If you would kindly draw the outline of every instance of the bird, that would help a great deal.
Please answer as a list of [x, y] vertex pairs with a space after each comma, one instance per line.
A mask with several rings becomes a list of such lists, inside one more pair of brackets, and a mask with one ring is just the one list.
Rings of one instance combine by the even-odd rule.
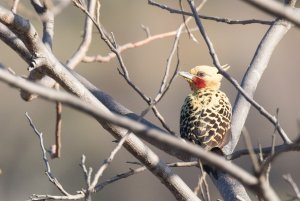
[[[200, 146], [205, 150], [210, 151], [218, 150], [217, 153], [223, 153], [221, 149], [227, 144], [230, 137], [230, 132], [232, 111], [230, 101], [226, 94], [220, 90], [222, 76], [217, 68], [205, 65], [201, 65], [193, 68], [188, 72], [182, 71], [177, 72], [179, 75], [186, 79], [192, 91], [185, 99], [181, 109], [180, 118], [180, 137]], [[230, 65], [225, 65], [221, 67], [225, 71], [229, 69]]]

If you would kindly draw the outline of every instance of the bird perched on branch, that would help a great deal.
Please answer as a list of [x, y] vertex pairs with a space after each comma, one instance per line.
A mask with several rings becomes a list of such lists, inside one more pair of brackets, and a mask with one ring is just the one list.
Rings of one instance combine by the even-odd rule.
[[[197, 66], [191, 69], [190, 72], [179, 72], [179, 75], [185, 78], [189, 84], [192, 91], [192, 93], [187, 96], [182, 107], [180, 117], [180, 131], [181, 137], [196, 144], [209, 151], [217, 149], [221, 150], [228, 141], [230, 133], [229, 132], [231, 124], [231, 116], [232, 114], [230, 101], [229, 100], [225, 93], [219, 90], [223, 76], [219, 74], [217, 68], [203, 65], [201, 66]], [[222, 67], [224, 70], [228, 70], [230, 66], [226, 65]]]

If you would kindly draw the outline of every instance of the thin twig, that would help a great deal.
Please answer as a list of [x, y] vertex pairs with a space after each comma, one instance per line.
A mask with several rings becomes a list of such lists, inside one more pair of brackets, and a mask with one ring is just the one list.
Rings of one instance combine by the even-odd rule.
[[19, 2], [19, 0], [13, 0], [13, 4], [11, 10], [12, 12], [16, 14], [17, 13], [17, 9]]
[[113, 183], [121, 179], [123, 179], [136, 174], [144, 171], [147, 169], [145, 166], [143, 166], [138, 168], [133, 170], [133, 169], [127, 172], [120, 174], [117, 175], [99, 184], [95, 187], [95, 191], [97, 192], [101, 190], [106, 186], [109, 184]]
[[[159, 120], [167, 131], [171, 133], [174, 133], [167, 125], [155, 105], [155, 103], [152, 107], [152, 100], [141, 91], [141, 89], [132, 82], [129, 76], [129, 73], [121, 55], [118, 49], [118, 45], [116, 44], [115, 39], [112, 41], [110, 40], [103, 29], [103, 28], [99, 22], [100, 21], [99, 19], [95, 19], [88, 11], [79, 1], [75, 0], [73, 0], [74, 4], [79, 8], [87, 15], [88, 15], [93, 22], [97, 29], [102, 39], [116, 56], [118, 60], [120, 65], [120, 69], [118, 68], [119, 73], [120, 73], [129, 85], [130, 86], [145, 100], [154, 112], [154, 113]], [[97, 10], [98, 9], [97, 13], [101, 12], [99, 11], [100, 7], [98, 6]], [[97, 17], [99, 17], [99, 14], [97, 14]]]
[[[235, 20], [227, 18], [224, 18], [213, 16], [198, 15], [201, 19], [214, 21], [217, 22], [224, 23], [232, 25], [238, 25], [257, 24], [270, 25], [274, 22], [273, 21], [261, 20], [256, 19], [242, 20]], [[160, 8], [168, 11], [171, 13], [172, 13], [189, 16], [193, 16], [193, 13], [188, 12], [172, 8], [166, 5], [162, 4], [160, 4], [152, 0], [148, 0], [148, 3], [151, 5], [156, 6]]]
[[29, 113], [25, 113], [25, 115], [28, 120], [30, 125], [35, 133], [38, 137], [40, 141], [40, 145], [42, 152], [42, 156], [45, 166], [45, 172], [48, 177], [50, 181], [51, 182], [55, 185], [62, 194], [66, 196], [70, 196], [70, 195], [63, 187], [59, 182], [52, 174], [49, 162], [47, 158], [47, 153], [45, 147], [44, 148], [43, 134], [37, 130], [37, 129], [33, 123], [33, 122], [28, 114]]
[[30, 200], [34, 201], [38, 201], [53, 200], [78, 200], [83, 199], [85, 195], [84, 194], [82, 191], [79, 191], [77, 194], [73, 195], [66, 195], [62, 196], [56, 195], [43, 195], [33, 194], [30, 198]]
[[[119, 174], [99, 184], [95, 187], [95, 191], [97, 192], [101, 190], [106, 186], [110, 184], [120, 180], [128, 177], [142, 172], [148, 169], [144, 166], [142, 166], [140, 167], [135, 169], [131, 169], [128, 171], [124, 173]], [[198, 166], [198, 161], [194, 161], [190, 162], [182, 162], [168, 163], [167, 165], [170, 167], [189, 167]], [[127, 162], [127, 163], [139, 165], [143, 165], [141, 163], [137, 162]]]
[[[67, 61], [66, 65], [72, 69], [74, 69], [79, 62], [83, 61], [90, 46], [92, 39], [93, 23], [91, 19], [88, 15], [86, 15], [85, 20], [83, 38], [82, 36], [82, 40], [79, 46], [68, 61]], [[96, 4], [96, 0], [92, 0], [88, 1], [88, 7], [87, 9], [91, 16], [95, 16]]]
[[85, 155], [82, 155], [80, 166], [81, 166], [83, 171], [85, 180], [86, 182], [87, 190], [90, 187], [91, 181], [92, 168], [88, 168], [90, 169], [88, 170], [85, 164], [86, 159]]
[[[300, 144], [298, 143], [294, 143], [292, 144], [284, 144], [275, 146], [274, 149], [275, 153], [273, 154], [277, 154], [292, 151], [300, 151]], [[243, 150], [238, 150], [234, 152], [231, 154], [225, 156], [226, 159], [229, 160], [234, 160], [239, 158], [243, 156], [249, 155], [249, 150], [247, 149], [241, 149]], [[266, 147], [262, 148], [261, 147], [257, 148], [254, 148], [253, 150], [255, 154], [268, 155], [270, 155], [272, 152], [273, 147]]]
[[300, 197], [300, 191], [297, 185], [294, 181], [291, 175], [292, 174], [285, 174], [284, 176], [283, 174], [283, 179], [290, 184], [295, 193], [295, 195], [294, 199], [298, 199], [299, 201]]
[[[163, 39], [174, 36], [178, 33], [177, 32], [175, 29], [175, 31], [165, 32], [166, 33], [161, 33], [154, 35], [152, 35], [146, 38], [136, 42], [131, 43], [127, 43], [123, 45], [119, 45], [117, 49], [119, 53], [123, 53], [122, 52], [127, 50], [130, 49], [141, 47], [154, 41], [157, 40]], [[104, 56], [100, 55], [90, 56], [85, 56], [82, 60], [82, 62], [86, 62], [89, 63], [93, 62], [106, 63], [112, 61], [110, 60], [116, 57], [116, 54], [112, 52], [111, 52]], [[192, 32], [196, 30], [197, 29], [194, 28], [190, 29], [190, 32]], [[186, 29], [181, 32], [183, 33], [187, 33]]]
[[94, 177], [94, 179], [91, 183], [89, 190], [94, 190], [98, 182], [100, 177], [101, 177], [103, 173], [107, 168], [114, 158], [117, 152], [120, 150], [127, 138], [130, 134], [127, 134], [120, 140], [118, 144], [111, 153], [109, 157], [105, 160], [101, 167], [99, 168]]
[[[180, 162], [168, 163], [167, 165], [170, 167], [189, 167], [198, 166], [199, 164], [199, 162], [197, 161], [192, 161], [188, 162]], [[125, 163], [131, 164], [138, 165], [142, 166], [143, 164], [139, 162], [133, 161], [128, 161]]]
[[[270, 171], [271, 169], [271, 164], [274, 159], [275, 159], [275, 131], [272, 136], [271, 151], [269, 155], [263, 162], [260, 168], [260, 170], [259, 174], [261, 175], [265, 175], [265, 176], [268, 181]], [[277, 155], [278, 155], [278, 151], [276, 154]]]
[[[61, 138], [61, 134], [62, 128], [61, 130], [62, 124], [62, 103], [60, 102], [56, 102], [56, 119], [55, 136], [55, 151], [54, 155], [51, 156], [54, 158], [59, 158], [61, 155], [61, 145], [62, 147]], [[56, 83], [56, 88], [58, 91], [59, 86], [60, 85]]]
[[256, 156], [253, 150], [253, 146], [248, 132], [247, 129], [244, 128], [242, 132], [242, 133], [244, 137], [244, 141], [249, 152], [250, 157], [255, 173], [258, 173], [260, 169], [258, 161]]
[[197, 186], [196, 187], [194, 190], [195, 194], [199, 194], [198, 193], [200, 189], [203, 200], [208, 201], [210, 201], [210, 195], [207, 181], [206, 180], [207, 173], [205, 171], [204, 172], [203, 165], [199, 159], [198, 164], [200, 168], [200, 173]]

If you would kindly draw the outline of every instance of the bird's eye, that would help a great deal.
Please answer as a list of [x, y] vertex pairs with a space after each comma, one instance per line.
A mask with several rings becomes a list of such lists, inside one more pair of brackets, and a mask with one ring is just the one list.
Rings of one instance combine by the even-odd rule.
[[205, 75], [205, 73], [203, 72], [197, 72], [197, 76], [202, 77], [206, 76]]

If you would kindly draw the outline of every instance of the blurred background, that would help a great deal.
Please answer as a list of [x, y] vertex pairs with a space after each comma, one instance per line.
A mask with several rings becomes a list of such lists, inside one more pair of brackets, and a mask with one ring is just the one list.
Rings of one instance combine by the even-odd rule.
[[[20, 98], [18, 90], [10, 87], [4, 83], [0, 83], [1, 98], [0, 111], [0, 168], [2, 172], [0, 176], [0, 200], [12, 201], [17, 200], [27, 200], [31, 194], [60, 194], [48, 180], [45, 174], [38, 140], [25, 117], [27, 111], [37, 127], [44, 135], [46, 147], [50, 147], [54, 142], [55, 116], [55, 104], [39, 99], [32, 102], [25, 102]], [[291, 139], [298, 138], [297, 122], [300, 116], [300, 80], [299, 53], [300, 47], [299, 28], [292, 28], [277, 47], [255, 93], [255, 99], [273, 115], [279, 107], [279, 121]], [[49, 161], [53, 173], [69, 193], [74, 193], [85, 185], [82, 171], [79, 165], [83, 153], [87, 156], [87, 164], [96, 171], [115, 146], [113, 137], [103, 129], [94, 119], [63, 106], [62, 145], [62, 158]], [[101, 22], [108, 32], [113, 32], [119, 45], [144, 39], [146, 35], [141, 25], [148, 26], [152, 35], [176, 30], [182, 22], [182, 16], [169, 13], [159, 8], [148, 5], [146, 1], [133, 1], [101, 0]], [[213, 43], [221, 63], [231, 65], [230, 74], [240, 82], [251, 60], [260, 41], [269, 27], [261, 24], [243, 25], [231, 25], [203, 20], [204, 25]], [[148, 96], [154, 97], [158, 91], [168, 57], [175, 37], [170, 37], [154, 41], [142, 47], [128, 50], [122, 53], [123, 58], [132, 79]], [[148, 106], [126, 83], [118, 73], [118, 62], [114, 59], [107, 63], [81, 63], [75, 70], [134, 112], [139, 113]], [[100, 192], [94, 195], [95, 200], [174, 200], [173, 195], [148, 171], [139, 174], [107, 186]], [[64, 63], [68, 60], [80, 43], [83, 29], [84, 14], [71, 4], [55, 19], [54, 54]], [[238, 0], [209, 0], [203, 8], [200, 14], [236, 19], [269, 19], [273, 18]], [[273, 163], [270, 176], [271, 183], [282, 199], [287, 200], [293, 192], [291, 188], [281, 177], [290, 172], [296, 183], [300, 185], [300, 177], [298, 173], [300, 166], [299, 155], [296, 151], [279, 156]], [[183, 79], [176, 78], [163, 100], [158, 104], [158, 108], [171, 128], [178, 134], [179, 112], [184, 99], [189, 92], [189, 87]], [[185, 34], [180, 38], [180, 70], [188, 70], [196, 65], [203, 64], [212, 65], [212, 61], [204, 43], [198, 32], [193, 32], [199, 43], [194, 42]], [[270, 146], [274, 129], [272, 125], [255, 110], [251, 109], [246, 125], [254, 145]], [[0, 63], [11, 68], [19, 75], [27, 75], [27, 64], [12, 50], [0, 41]], [[127, 161], [137, 161], [123, 148], [103, 176], [99, 182], [138, 166], [125, 163]], [[20, 1], [19, 14], [29, 19], [41, 34], [41, 22], [28, 1]], [[175, 170], [192, 189], [196, 186], [199, 173], [198, 168], [176, 168]], [[105, 44], [101, 41], [98, 33], [94, 31], [92, 44], [88, 54], [93, 55], [100, 54], [106, 56], [109, 52]], [[233, 104], [237, 93], [235, 89], [228, 81], [223, 80], [222, 90], [226, 92]], [[243, 157], [233, 162], [252, 172], [252, 167], [248, 157]], [[173, 162], [178, 160], [154, 148], [152, 149], [166, 161]], [[221, 198], [214, 186], [210, 185], [212, 200]], [[0, 5], [9, 9], [13, 1], [9, 0], [2, 0]], [[162, 3], [178, 8], [178, 2], [169, 0]], [[161, 126], [150, 112], [145, 118]], [[236, 149], [245, 148], [242, 138]], [[282, 140], [276, 134], [276, 144], [281, 144]], [[254, 200], [258, 199], [249, 192]], [[189, 27], [196, 26], [190, 22]], [[175, 61], [172, 66], [174, 70]]]

